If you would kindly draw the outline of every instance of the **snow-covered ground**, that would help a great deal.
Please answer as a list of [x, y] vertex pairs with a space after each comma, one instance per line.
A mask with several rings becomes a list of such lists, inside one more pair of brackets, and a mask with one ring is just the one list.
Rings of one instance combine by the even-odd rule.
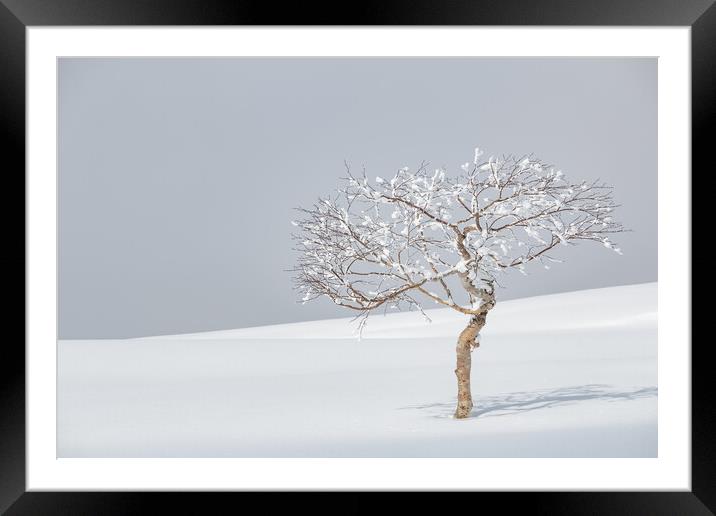
[[491, 311], [479, 348], [473, 353], [473, 391], [476, 406], [469, 420], [452, 420], [455, 402], [454, 347], [466, 317], [448, 309], [429, 310], [430, 324], [418, 312], [372, 316], [360, 342], [355, 338], [350, 318], [196, 334], [121, 340], [63, 341], [58, 342], [58, 455], [62, 457], [652, 457], [657, 455], [657, 283], [651, 283], [551, 295], [501, 302]]

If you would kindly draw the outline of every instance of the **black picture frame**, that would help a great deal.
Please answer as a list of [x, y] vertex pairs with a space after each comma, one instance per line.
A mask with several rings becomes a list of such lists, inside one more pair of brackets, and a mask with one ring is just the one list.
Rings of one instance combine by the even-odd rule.
[[[161, 503], [164, 511], [185, 514], [211, 514], [216, 503], [237, 510], [264, 502], [265, 493], [131, 493], [25, 492], [25, 324], [25, 223], [25, 29], [32, 26], [145, 25], [462, 25], [691, 26], [692, 43], [692, 169], [708, 173], [713, 168], [709, 135], [714, 133], [716, 106], [716, 11], [713, 0], [503, 0], [499, 2], [484, 0], [365, 0], [359, 3], [308, 4], [297, 2], [279, 6], [267, 1], [152, 0], [0, 0], [0, 126], [5, 160], [3, 216], [5, 241], [15, 243], [0, 256], [10, 294], [4, 313], [7, 327], [14, 329], [4, 343], [0, 360], [0, 511], [10, 515], [31, 514], [140, 514], [154, 512], [150, 504]], [[712, 366], [707, 357], [709, 341], [700, 340], [692, 348], [692, 490], [688, 492], [585, 492], [475, 493], [451, 494], [455, 507], [478, 511], [484, 502], [497, 502], [503, 511], [528, 510], [530, 514], [604, 514], [695, 515], [716, 513], [716, 485], [715, 406], [709, 386]], [[282, 497], [286, 507], [345, 513], [360, 512], [384, 505], [384, 493], [347, 493], [339, 500], [323, 497], [315, 501], [316, 493], [292, 493]], [[426, 493], [412, 493], [401, 500], [402, 510], [428, 507]], [[672, 345], [685, 346], [690, 342], [677, 342]]]

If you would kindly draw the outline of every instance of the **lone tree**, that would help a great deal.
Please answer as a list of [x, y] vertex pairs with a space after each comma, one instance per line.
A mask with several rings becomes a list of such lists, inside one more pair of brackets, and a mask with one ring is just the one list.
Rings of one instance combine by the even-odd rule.
[[479, 345], [479, 334], [486, 322], [487, 313], [495, 306], [495, 286], [503, 273], [516, 269], [526, 275], [526, 266], [531, 262], [541, 263], [548, 269], [549, 252], [561, 245], [572, 245], [581, 241], [593, 241], [622, 254], [607, 236], [624, 230], [612, 218], [612, 210], [616, 207], [610, 187], [598, 181], [569, 183], [560, 171], [530, 155], [481, 158], [483, 152], [476, 148], [473, 162], [462, 165], [462, 174], [449, 178], [443, 169], [430, 170], [424, 161], [416, 171], [403, 167], [391, 178], [376, 177], [371, 183], [364, 172], [356, 177], [346, 163], [347, 176], [334, 196], [319, 199], [311, 209], [299, 209], [303, 218], [292, 223], [299, 229], [295, 236], [299, 258], [294, 270], [297, 287], [303, 294], [304, 303], [324, 295], [340, 306], [357, 311], [361, 332], [370, 313], [377, 309], [422, 308], [421, 300], [430, 300], [469, 316], [468, 324], [458, 337], [456, 374], [458, 386], [458, 399], [455, 418], [467, 418], [473, 406], [470, 385], [471, 351]]

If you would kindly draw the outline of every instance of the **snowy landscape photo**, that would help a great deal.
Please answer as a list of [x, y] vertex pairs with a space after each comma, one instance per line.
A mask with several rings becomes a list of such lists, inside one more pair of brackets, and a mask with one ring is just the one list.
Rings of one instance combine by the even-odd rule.
[[658, 457], [656, 59], [626, 58], [65, 58], [58, 60], [59, 150], [57, 451], [60, 457]]

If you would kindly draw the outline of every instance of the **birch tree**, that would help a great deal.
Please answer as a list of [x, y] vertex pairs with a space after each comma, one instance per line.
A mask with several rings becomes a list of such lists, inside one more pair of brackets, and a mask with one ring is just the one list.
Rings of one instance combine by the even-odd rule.
[[613, 218], [614, 202], [611, 187], [599, 181], [569, 182], [561, 171], [531, 155], [490, 157], [484, 160], [481, 149], [475, 149], [474, 159], [462, 165], [459, 174], [450, 177], [443, 168], [432, 169], [424, 162], [414, 171], [405, 166], [390, 177], [368, 178], [365, 169], [356, 175], [346, 163], [347, 175], [333, 195], [319, 199], [311, 208], [299, 209], [301, 219], [292, 222], [297, 229], [294, 236], [299, 257], [294, 269], [296, 286], [305, 302], [324, 296], [340, 306], [357, 313], [361, 332], [370, 313], [378, 310], [423, 309], [425, 302], [455, 310], [466, 316], [467, 324], [457, 338], [456, 356], [457, 396], [456, 418], [468, 417], [473, 406], [470, 384], [472, 350], [479, 346], [480, 332], [486, 324], [488, 313], [496, 306], [496, 292], [501, 276], [512, 271], [526, 275], [532, 263], [548, 267], [557, 260], [550, 255], [558, 246], [570, 246], [587, 240], [621, 254], [609, 236], [624, 230]]

